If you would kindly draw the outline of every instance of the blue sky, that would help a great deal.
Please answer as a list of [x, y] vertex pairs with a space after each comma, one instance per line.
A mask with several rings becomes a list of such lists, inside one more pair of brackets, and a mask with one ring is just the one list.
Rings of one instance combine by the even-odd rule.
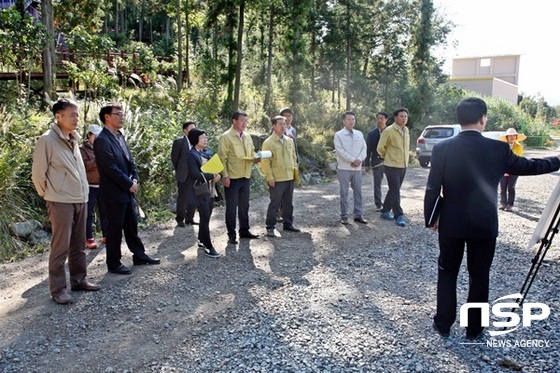
[[[448, 39], [450, 44], [441, 54], [446, 58], [445, 73], [451, 73], [451, 60], [455, 57], [471, 57], [475, 56], [517, 54], [521, 55], [519, 83], [519, 91], [529, 95], [541, 94], [550, 105], [560, 105], [560, 67], [558, 46], [560, 2], [545, 0], [522, 1], [518, 0], [434, 0], [434, 4], [445, 17], [455, 23], [456, 27]], [[454, 40], [457, 45], [453, 46]]]

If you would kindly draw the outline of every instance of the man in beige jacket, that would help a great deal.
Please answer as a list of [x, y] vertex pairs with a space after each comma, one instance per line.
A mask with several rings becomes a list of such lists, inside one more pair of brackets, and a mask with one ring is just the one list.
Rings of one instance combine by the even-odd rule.
[[97, 285], [92, 284], [87, 281], [87, 267], [85, 250], [87, 206], [89, 190], [85, 168], [79, 149], [79, 143], [81, 138], [76, 131], [79, 116], [77, 106], [74, 102], [64, 99], [56, 101], [52, 109], [56, 122], [53, 127], [39, 138], [35, 146], [32, 169], [32, 180], [39, 195], [45, 199], [52, 230], [51, 248], [49, 258], [49, 284], [52, 297], [54, 301], [60, 304], [72, 303], [73, 299], [67, 292], [65, 268], [65, 262], [68, 257], [71, 289], [75, 291], [95, 291], [101, 288]]

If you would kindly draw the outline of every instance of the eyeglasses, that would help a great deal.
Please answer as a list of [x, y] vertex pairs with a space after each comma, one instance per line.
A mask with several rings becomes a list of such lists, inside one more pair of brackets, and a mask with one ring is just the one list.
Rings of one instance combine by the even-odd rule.
[[124, 116], [123, 115], [123, 113], [121, 112], [117, 112], [119, 113], [110, 113], [110, 115], [114, 115], [120, 117]]

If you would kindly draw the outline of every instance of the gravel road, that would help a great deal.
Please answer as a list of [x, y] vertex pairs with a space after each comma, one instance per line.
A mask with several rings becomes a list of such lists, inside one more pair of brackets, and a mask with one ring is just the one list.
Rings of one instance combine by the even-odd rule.
[[[527, 301], [546, 303], [552, 311], [549, 317], [503, 336], [490, 337], [487, 331], [479, 344], [469, 344], [457, 322], [449, 339], [440, 338], [430, 327], [435, 305], [438, 246], [436, 235], [423, 227], [422, 200], [428, 169], [409, 168], [403, 188], [402, 201], [408, 224], [404, 229], [381, 219], [374, 211], [371, 174], [364, 178], [365, 217], [369, 225], [339, 224], [338, 182], [296, 189], [295, 196], [295, 223], [304, 233], [281, 232], [282, 238], [265, 238], [264, 219], [268, 198], [261, 198], [251, 203], [252, 231], [262, 234], [260, 240], [242, 240], [238, 246], [227, 245], [222, 208], [215, 209], [211, 224], [216, 249], [223, 255], [220, 259], [207, 258], [196, 246], [195, 227], [176, 228], [173, 222], [154, 226], [140, 232], [149, 254], [163, 259], [160, 266], [136, 267], [130, 277], [106, 273], [104, 248], [88, 251], [89, 279], [104, 286], [98, 293], [72, 293], [77, 302], [67, 306], [56, 305], [49, 297], [47, 278], [47, 253], [0, 266], [0, 372], [399, 372], [502, 372], [520, 369], [525, 372], [560, 372], [559, 308], [559, 243], [554, 241], [546, 262], [537, 275]], [[527, 245], [548, 198], [559, 179], [557, 174], [519, 178], [515, 212], [500, 212], [500, 234], [491, 276], [490, 301], [519, 291], [535, 254]], [[466, 302], [468, 279], [463, 263], [458, 285], [458, 302]], [[132, 265], [131, 254], [125, 249], [124, 264]]]

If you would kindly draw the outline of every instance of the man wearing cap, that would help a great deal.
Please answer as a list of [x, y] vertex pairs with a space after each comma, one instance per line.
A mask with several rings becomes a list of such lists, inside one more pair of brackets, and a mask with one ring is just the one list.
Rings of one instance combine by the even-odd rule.
[[260, 162], [260, 158], [257, 158], [251, 136], [246, 132], [248, 116], [244, 111], [238, 110], [233, 113], [231, 118], [232, 126], [229, 130], [225, 132], [219, 137], [218, 148], [218, 154], [224, 166], [222, 173], [222, 181], [224, 188], [226, 204], [225, 219], [228, 237], [229, 237], [228, 243], [233, 244], [237, 244], [236, 225], [236, 215], [238, 215], [239, 221], [239, 238], [255, 239], [259, 236], [250, 232], [249, 219], [250, 177], [251, 176], [252, 164]]
[[[433, 147], [431, 158], [431, 166], [428, 178], [424, 200], [424, 211], [426, 227], [439, 232], [439, 249], [437, 291], [437, 309], [433, 321], [433, 326], [442, 337], [450, 336], [450, 329], [456, 320], [457, 304], [457, 278], [466, 246], [467, 256], [467, 268], [469, 275], [469, 287], [467, 303], [487, 303], [489, 292], [489, 274], [494, 255], [498, 230], [497, 197], [496, 191], [500, 179], [505, 172], [520, 175], [534, 175], [552, 172], [560, 169], [560, 160], [557, 156], [540, 159], [529, 159], [515, 155], [507, 144], [486, 138], [482, 135], [487, 119], [487, 105], [481, 98], [472, 97], [461, 100], [456, 108], [457, 119], [461, 126], [461, 131], [457, 136], [444, 140]], [[480, 308], [470, 308], [468, 314], [467, 339], [478, 339], [483, 331], [481, 312]], [[439, 219], [431, 217], [439, 212]]]
[[196, 127], [195, 123], [191, 121], [186, 121], [183, 125], [183, 136], [174, 140], [171, 152], [171, 159], [175, 172], [176, 182], [177, 180], [178, 193], [176, 203], [176, 217], [177, 227], [185, 227], [186, 224], [195, 225], [194, 218], [196, 207], [188, 203], [187, 192], [187, 179], [189, 174], [188, 170], [187, 159], [192, 147], [187, 137], [190, 130]]
[[48, 266], [49, 270], [49, 284], [51, 295], [54, 301], [60, 304], [65, 304], [73, 302], [73, 298], [68, 294], [66, 281], [65, 264], [67, 257], [72, 291], [98, 291], [101, 287], [87, 281], [87, 266], [85, 250], [85, 225], [87, 213], [88, 187], [86, 172], [78, 146], [81, 138], [76, 131], [79, 117], [77, 104], [67, 99], [61, 99], [54, 103], [52, 110], [56, 121], [52, 128], [39, 138], [34, 149], [32, 169], [32, 180], [38, 193], [46, 202], [49, 219], [51, 223], [52, 235]]
[[99, 212], [100, 222], [103, 240], [105, 240], [107, 227], [107, 223], [106, 212], [99, 198], [99, 172], [98, 170], [93, 147], [96, 138], [102, 130], [100, 126], [93, 124], [88, 127], [87, 139], [80, 147], [80, 152], [85, 166], [89, 188], [89, 193], [88, 210], [86, 224], [86, 247], [90, 249], [96, 249], [98, 246], [93, 234], [93, 223], [96, 206], [99, 206]]

